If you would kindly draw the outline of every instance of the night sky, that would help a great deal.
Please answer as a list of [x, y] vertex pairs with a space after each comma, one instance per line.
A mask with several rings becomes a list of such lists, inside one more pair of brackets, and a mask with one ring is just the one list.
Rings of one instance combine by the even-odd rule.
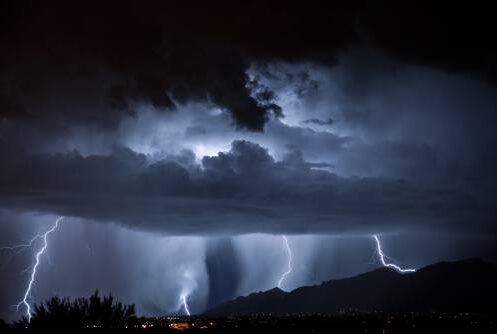
[[[30, 301], [38, 302], [54, 295], [80, 297], [99, 289], [136, 305], [139, 315], [182, 314], [180, 294], [187, 294], [191, 310], [196, 314], [236, 296], [273, 288], [287, 268], [288, 256], [282, 236], [288, 235], [293, 267], [282, 288], [286, 290], [370, 271], [380, 266], [371, 234], [380, 235], [384, 250], [397, 264], [417, 268], [439, 261], [478, 257], [497, 263], [497, 49], [494, 12], [477, 1], [462, 5], [428, 1], [313, 1], [299, 2], [251, 1], [244, 5], [234, 1], [52, 1], [6, 0], [0, 1], [0, 247], [22, 244], [51, 227], [59, 216], [64, 216], [40, 262]], [[21, 252], [0, 248], [0, 318], [16, 320], [25, 313], [12, 307], [22, 299], [38, 242]]]

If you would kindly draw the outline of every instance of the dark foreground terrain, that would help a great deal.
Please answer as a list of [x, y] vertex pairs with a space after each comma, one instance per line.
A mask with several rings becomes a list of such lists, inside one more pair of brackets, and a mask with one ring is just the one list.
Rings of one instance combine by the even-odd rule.
[[[142, 318], [124, 328], [116, 329], [101, 327], [97, 326], [83, 329], [65, 328], [54, 328], [55, 332], [110, 333], [176, 333], [180, 332], [197, 333], [278, 333], [282, 332], [291, 333], [295, 332], [300, 333], [436, 333], [497, 333], [497, 327], [496, 317], [492, 315], [479, 315], [467, 313], [456, 314], [442, 313], [420, 314], [411, 313], [401, 314], [355, 314], [351, 312], [347, 314], [323, 315], [299, 315], [277, 316], [261, 315], [249, 317], [202, 318], [190, 317], [174, 317]], [[9, 328], [13, 333], [46, 332], [46, 329], [37, 329]]]
[[477, 259], [467, 259], [454, 262], [442, 262], [430, 265], [409, 274], [401, 274], [390, 268], [382, 268], [346, 279], [330, 280], [319, 285], [302, 287], [287, 293], [277, 288], [263, 292], [254, 293], [244, 297], [240, 297], [209, 310], [206, 314], [223, 316], [230, 315], [249, 315], [265, 313], [282, 315], [289, 314], [334, 314], [350, 310], [359, 310], [366, 313], [384, 312], [408, 314], [412, 312], [427, 314], [434, 312], [439, 313], [457, 313], [490, 314], [497, 313], [497, 265]]
[[27, 318], [10, 325], [0, 322], [0, 332], [78, 332], [173, 333], [177, 332], [242, 333], [274, 332], [325, 333], [497, 333], [497, 266], [477, 259], [470, 259], [456, 262], [443, 262], [425, 267], [414, 273], [402, 275], [390, 269], [384, 268], [346, 279], [324, 282], [320, 285], [304, 287], [288, 292], [277, 289], [256, 293], [224, 303], [199, 316], [185, 317], [168, 316], [152, 318], [136, 317], [134, 305], [124, 305], [110, 296], [101, 297], [97, 291], [88, 298], [79, 298], [74, 300], [54, 298], [34, 306], [30, 323]]

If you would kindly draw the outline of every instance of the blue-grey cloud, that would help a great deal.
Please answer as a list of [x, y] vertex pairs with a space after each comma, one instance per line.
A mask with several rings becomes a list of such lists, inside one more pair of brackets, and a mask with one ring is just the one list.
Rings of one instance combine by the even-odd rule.
[[494, 231], [495, 206], [489, 198], [492, 189], [477, 189], [472, 181], [461, 183], [421, 183], [385, 178], [343, 178], [325, 169], [329, 164], [307, 163], [295, 149], [277, 162], [264, 147], [246, 141], [234, 141], [230, 150], [211, 157], [203, 157], [200, 163], [195, 163], [191, 152], [150, 162], [146, 156], [121, 147], [109, 156], [83, 156], [75, 152], [64, 154], [30, 156], [5, 162], [1, 169], [2, 205], [7, 208], [19, 208], [98, 220], [118, 222], [136, 228], [182, 234], [199, 234], [220, 233], [235, 234], [253, 232], [307, 232], [365, 233], [381, 230], [389, 231], [400, 229], [449, 229], [475, 232]]

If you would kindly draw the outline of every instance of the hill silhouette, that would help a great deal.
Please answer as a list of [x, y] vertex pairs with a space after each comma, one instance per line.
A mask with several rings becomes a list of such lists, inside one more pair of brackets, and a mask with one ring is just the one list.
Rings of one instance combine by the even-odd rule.
[[299, 313], [333, 313], [345, 310], [397, 312], [489, 312], [497, 310], [497, 266], [479, 259], [468, 259], [455, 262], [442, 262], [430, 265], [410, 274], [401, 274], [389, 268], [382, 268], [350, 278], [328, 281], [316, 286], [301, 287], [290, 292], [285, 292], [277, 288], [264, 292], [256, 293], [227, 302], [216, 307], [206, 313], [210, 315], [222, 315], [235, 314], [246, 315], [260, 313], [282, 314]]
[[112, 295], [101, 297], [97, 289], [89, 298], [79, 298], [72, 300], [68, 298], [62, 298], [54, 297], [33, 307], [31, 320], [26, 317], [14, 323], [14, 328], [41, 331], [45, 329], [57, 329], [112, 328], [123, 328], [135, 320], [135, 307], [133, 304], [127, 305], [116, 300]]

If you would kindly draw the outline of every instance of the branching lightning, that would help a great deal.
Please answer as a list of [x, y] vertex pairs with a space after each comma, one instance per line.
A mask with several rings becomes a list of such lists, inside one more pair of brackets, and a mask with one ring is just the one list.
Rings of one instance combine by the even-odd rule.
[[392, 268], [401, 273], [411, 273], [416, 271], [415, 269], [407, 268], [408, 269], [403, 269], [400, 267], [392, 263], [387, 263], [385, 260], [386, 257], [383, 252], [380, 241], [377, 235], [373, 235], [374, 240], [375, 238], [377, 248], [377, 252], [379, 256], [381, 262], [384, 267], [387, 267]]
[[277, 286], [281, 289], [283, 283], [287, 275], [289, 275], [292, 271], [292, 252], [287, 238], [286, 235], [282, 235], [286, 249], [288, 257], [288, 265], [287, 269], [282, 275], [278, 282]]
[[6, 250], [13, 251], [17, 250], [17, 253], [20, 253], [26, 249], [30, 248], [36, 240], [43, 238], [43, 235], [41, 234], [37, 234], [27, 243], [26, 244], [22, 244], [11, 246], [6, 246], [0, 247], [0, 250]]
[[64, 217], [59, 217], [51, 228], [43, 234], [39, 234], [32, 238], [29, 243], [21, 245], [9, 247], [12, 249], [24, 249], [31, 246], [37, 239], [41, 238], [43, 241], [42, 247], [38, 250], [35, 256], [35, 262], [31, 270], [30, 278], [26, 289], [22, 299], [17, 305], [17, 309], [22, 305], [24, 305], [26, 309], [26, 315], [28, 319], [28, 323], [31, 319], [31, 307], [28, 301], [35, 280], [38, 267], [40, 263], [40, 258], [46, 250], [48, 246], [48, 236], [58, 228], [59, 223]]

